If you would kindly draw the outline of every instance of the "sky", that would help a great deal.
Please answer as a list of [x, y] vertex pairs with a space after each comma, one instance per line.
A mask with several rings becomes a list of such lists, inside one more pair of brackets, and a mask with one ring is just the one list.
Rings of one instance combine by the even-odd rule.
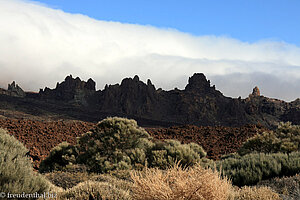
[[0, 0], [0, 87], [6, 88], [8, 83], [14, 80], [25, 90], [36, 91], [47, 86], [52, 88], [70, 74], [86, 80], [91, 77], [97, 82], [97, 89], [103, 89], [106, 83], [111, 84], [120, 83], [124, 77], [133, 77], [136, 73], [144, 82], [149, 78], [156, 87], [167, 90], [175, 88], [184, 89], [188, 79], [193, 73], [202, 72], [225, 96], [246, 98], [255, 86], [259, 87], [262, 95], [290, 101], [300, 97], [300, 14], [297, 10], [300, 6], [300, 1], [294, 0], [244, 0], [178, 1], [165, 0], [161, 1], [132, 0], [122, 1], [87, 0], [83, 1], [75, 0], [42, 0], [36, 1], [14, 0]]
[[300, 39], [299, 35], [300, 29], [299, 23], [300, 17], [299, 9], [300, 5], [300, 0], [225, 0], [176, 0], [128, 0], [124, 1], [120, 0], [57, 0], [41, 0], [37, 2], [43, 3], [53, 8], [60, 9], [70, 13], [79, 13], [87, 15], [98, 20], [115, 21], [132, 24], [149, 25], [162, 28], [173, 28], [177, 30], [195, 35], [212, 35], [232, 37], [247, 42], [255, 42], [264, 39], [283, 41], [300, 46]]

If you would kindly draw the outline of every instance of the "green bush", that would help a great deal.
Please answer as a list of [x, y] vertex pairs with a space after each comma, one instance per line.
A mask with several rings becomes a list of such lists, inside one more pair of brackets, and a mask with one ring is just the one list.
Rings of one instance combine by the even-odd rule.
[[165, 168], [180, 160], [182, 165], [186, 166], [191, 165], [199, 161], [202, 157], [206, 156], [206, 154], [202, 147], [194, 143], [186, 144], [182, 144], [178, 141], [173, 140], [159, 141], [154, 141], [145, 130], [137, 125], [136, 121], [123, 118], [113, 117], [115, 118], [108, 118], [98, 123], [95, 128], [88, 132], [78, 139], [78, 147], [81, 153], [78, 160], [81, 163], [88, 165], [91, 171], [105, 173], [114, 170], [139, 169], [145, 167], [143, 166]]
[[194, 143], [186, 144], [182, 144], [178, 141], [172, 140], [160, 141], [156, 141], [142, 128], [138, 126], [136, 121], [123, 118], [114, 117], [102, 120], [92, 129], [77, 139], [77, 144], [73, 146], [66, 143], [63, 143], [53, 149], [48, 157], [41, 163], [40, 170], [42, 172], [63, 169], [70, 165], [80, 164], [86, 165], [90, 172], [105, 173], [112, 171], [119, 170], [141, 169], [146, 166], [164, 168], [174, 165], [175, 161], [180, 161], [182, 166], [188, 166], [200, 161], [201, 158], [206, 156], [206, 153], [200, 145]]
[[267, 153], [278, 153], [276, 152], [288, 153], [296, 151], [300, 151], [300, 126], [298, 125], [292, 125], [290, 122], [284, 123], [281, 122], [275, 131], [267, 131], [260, 134], [258, 134], [251, 138], [247, 140], [239, 150], [239, 155], [244, 155], [248, 153], [258, 152]]
[[163, 142], [157, 142], [154, 147], [153, 147], [149, 153], [149, 167], [158, 167], [162, 169], [164, 169], [174, 165], [177, 161], [180, 161], [180, 165], [184, 166], [186, 167], [194, 164], [201, 161], [200, 160], [200, 159], [206, 156], [206, 152], [204, 151], [202, 147], [197, 144], [193, 143], [186, 144], [182, 144], [178, 141], [174, 140], [167, 140]]
[[239, 186], [248, 185], [252, 185], [262, 180], [285, 175], [293, 175], [300, 172], [300, 152], [293, 152], [288, 155], [283, 153], [265, 154], [264, 153], [248, 154], [244, 156], [237, 157], [237, 156], [219, 161], [216, 162], [216, 166], [218, 170], [222, 171], [222, 174], [232, 179], [233, 184]]
[[0, 190], [1, 192], [17, 194], [24, 192], [25, 193], [31, 194], [36, 192], [39, 193], [47, 192], [50, 187], [50, 182], [41, 175], [33, 171], [33, 168], [30, 159], [26, 155], [28, 151], [25, 146], [12, 136], [11, 136], [4, 130], [0, 128]]
[[75, 164], [78, 156], [78, 151], [76, 147], [66, 142], [62, 142], [51, 150], [49, 155], [46, 159], [41, 162], [39, 169], [40, 172], [49, 172], [55, 170], [61, 170], [66, 167]]
[[87, 165], [91, 169], [89, 170], [104, 173], [112, 170], [121, 169], [131, 169], [135, 163], [145, 164], [145, 152], [154, 144], [148, 139], [151, 139], [148, 133], [142, 128], [137, 125], [136, 121], [123, 118], [114, 117], [105, 119], [100, 122], [91, 130], [78, 138], [78, 147], [81, 153], [78, 160], [79, 162]]

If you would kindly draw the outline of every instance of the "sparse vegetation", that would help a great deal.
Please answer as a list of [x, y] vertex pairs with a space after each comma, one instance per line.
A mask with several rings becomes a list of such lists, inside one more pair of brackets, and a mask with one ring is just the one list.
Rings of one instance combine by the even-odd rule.
[[35, 193], [35, 192], [40, 193], [46, 192], [50, 189], [51, 183], [41, 175], [33, 171], [30, 159], [26, 155], [28, 151], [25, 146], [12, 136], [9, 135], [4, 129], [0, 129], [0, 190], [1, 192], [17, 194], [23, 192], [30, 194]]
[[300, 172], [300, 152], [294, 152], [288, 155], [281, 153], [269, 154], [265, 154], [261, 153], [257, 154], [248, 154], [244, 156], [229, 158], [216, 162], [217, 168], [223, 172], [221, 173], [232, 179], [233, 184], [238, 186], [249, 185], [253, 185], [264, 179], [272, 178], [278, 176], [289, 175], [293, 175]]
[[[42, 175], [37, 174], [46, 184], [45, 190], [58, 192], [58, 199], [166, 199], [215, 199], [222, 200], [259, 199], [274, 200], [297, 195], [289, 191], [281, 191], [272, 184], [262, 185], [267, 187], [248, 187], [266, 179], [299, 173], [300, 169], [300, 153], [295, 147], [299, 134], [299, 127], [286, 123], [280, 124], [275, 132], [265, 132], [250, 139], [245, 143], [239, 152], [224, 156], [218, 161], [213, 161], [206, 158], [206, 153], [200, 145], [194, 143], [184, 144], [175, 140], [158, 141], [153, 139], [145, 130], [137, 125], [136, 121], [117, 117], [113, 117], [101, 121], [92, 129], [78, 138], [76, 146], [64, 142], [52, 149], [48, 157], [41, 163], [40, 172], [52, 172], [44, 174], [54, 185], [50, 184]], [[28, 160], [25, 155], [27, 151], [26, 149], [18, 148]], [[247, 186], [241, 188], [235, 186]]]
[[246, 141], [240, 149], [239, 152], [240, 155], [244, 155], [250, 153], [258, 152], [265, 153], [275, 153], [280, 152], [285, 153], [289, 153], [300, 150], [300, 126], [298, 125], [293, 125], [289, 122], [285, 123], [281, 122], [275, 131], [267, 131], [260, 134], [258, 134], [251, 138]]

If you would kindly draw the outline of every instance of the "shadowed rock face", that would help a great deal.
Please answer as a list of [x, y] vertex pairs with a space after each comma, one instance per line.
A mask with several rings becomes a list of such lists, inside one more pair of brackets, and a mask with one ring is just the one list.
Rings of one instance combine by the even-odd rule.
[[76, 103], [84, 105], [88, 104], [87, 100], [90, 96], [94, 94], [96, 90], [95, 87], [95, 82], [91, 79], [90, 78], [87, 82], [83, 81], [78, 77], [74, 79], [71, 74], [65, 78], [65, 80], [61, 83], [57, 83], [56, 88], [54, 89], [50, 89], [46, 87], [44, 90], [40, 90], [39, 94], [42, 99], [53, 99], [57, 100], [68, 101], [71, 103]]
[[133, 78], [126, 78], [122, 80], [121, 85], [110, 85], [106, 87], [103, 91], [98, 93], [97, 98], [97, 103], [101, 111], [108, 112], [113, 112], [125, 115], [131, 115], [142, 116], [150, 113], [154, 113], [156, 110], [154, 105], [158, 102], [158, 96], [154, 86], [149, 79], [146, 84], [140, 81], [138, 75]]
[[[106, 86], [103, 91], [98, 91], [96, 95], [97, 100], [94, 104], [100, 112], [110, 113], [112, 115], [135, 117], [147, 119], [152, 119], [170, 124], [217, 125], [234, 126], [238, 126], [250, 123], [256, 124], [259, 123], [268, 125], [271, 122], [265, 123], [263, 119], [255, 117], [251, 117], [247, 109], [248, 103], [253, 101], [247, 101], [240, 99], [236, 99], [225, 97], [221, 92], [216, 90], [215, 87], [210, 85], [210, 81], [201, 73], [195, 73], [189, 80], [187, 85], [183, 91], [177, 89], [166, 91], [159, 89], [157, 91], [149, 79], [146, 84], [139, 80], [138, 75], [133, 78], [125, 78], [120, 84]], [[261, 113], [254, 113], [255, 116]]]
[[[30, 114], [32, 109], [36, 109], [36, 111], [43, 109], [48, 113], [54, 113], [54, 115], [62, 115], [77, 119], [88, 121], [98, 121], [108, 116], [116, 116], [132, 118], [137, 120], [140, 125], [147, 126], [166, 126], [187, 124], [213, 126], [217, 125], [228, 126], [241, 126], [247, 124], [260, 124], [270, 128], [275, 128], [280, 121], [291, 121], [295, 124], [300, 124], [300, 99], [289, 103], [280, 100], [268, 98], [261, 95], [259, 90], [256, 86], [247, 99], [225, 97], [221, 92], [215, 89], [202, 73], [196, 73], [188, 79], [188, 83], [184, 90], [175, 89], [168, 91], [156, 89], [149, 79], [147, 84], [139, 80], [138, 76], [123, 79], [121, 84], [110, 85], [106, 85], [104, 90], [95, 91], [95, 83], [91, 78], [86, 82], [68, 75], [62, 83], [58, 83], [55, 89], [46, 88], [37, 94], [26, 93], [27, 96], [22, 103], [18, 103], [18, 105], [23, 105]], [[28, 104], [32, 105], [30, 107], [26, 106]], [[35, 104], [37, 108], [32, 108]], [[9, 103], [13, 102], [11, 99]]]
[[25, 97], [26, 95], [26, 94], [20, 86], [13, 81], [11, 84], [8, 84], [8, 88], [7, 90], [3, 89], [0, 88], [0, 94], [16, 97]]
[[205, 75], [202, 73], [196, 73], [191, 77], [189, 78], [187, 86], [185, 88], [186, 91], [196, 92], [199, 93], [201, 92], [205, 94], [206, 93], [211, 90], [213, 90], [216, 88], [210, 86], [210, 81], [206, 79]]

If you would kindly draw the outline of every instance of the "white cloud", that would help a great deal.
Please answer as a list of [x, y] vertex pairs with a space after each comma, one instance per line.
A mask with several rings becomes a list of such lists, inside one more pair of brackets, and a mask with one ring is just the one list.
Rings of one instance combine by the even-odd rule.
[[145, 26], [95, 20], [83, 15], [70, 14], [26, 1], [12, 0], [0, 0], [0, 86], [4, 87], [14, 79], [26, 90], [35, 90], [47, 86], [54, 87], [56, 83], [62, 81], [66, 75], [72, 74], [86, 80], [91, 76], [97, 83], [97, 88], [102, 89], [105, 83], [114, 84], [121, 81], [125, 77], [132, 77], [137, 73], [143, 81], [150, 78], [155, 85], [167, 89], [171, 89], [175, 87], [182, 88], [186, 85], [188, 76], [196, 72], [204, 72], [214, 85], [226, 95], [236, 97], [240, 95], [244, 97], [250, 93], [249, 89], [258, 84], [254, 82], [260, 80], [263, 95], [270, 94], [274, 97], [287, 100], [292, 100], [300, 96], [300, 87], [299, 83], [300, 77], [300, 47], [282, 42], [266, 41], [259, 41], [255, 43], [247, 43], [227, 37], [207, 36], [194, 36], [171, 29], [161, 29], [150, 26]]

